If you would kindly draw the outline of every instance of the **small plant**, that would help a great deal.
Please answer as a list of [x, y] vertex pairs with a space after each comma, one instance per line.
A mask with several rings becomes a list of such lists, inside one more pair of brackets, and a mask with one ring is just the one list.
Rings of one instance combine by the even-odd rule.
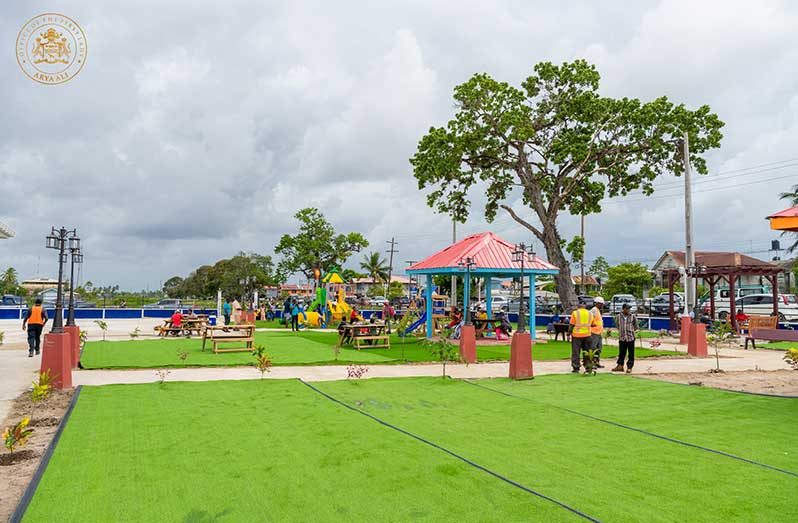
[[785, 354], [783, 359], [786, 361], [789, 366], [791, 366], [793, 370], [798, 371], [798, 348], [789, 348]]
[[86, 330], [81, 330], [79, 334], [79, 338], [81, 347], [85, 346], [85, 342], [86, 343], [88, 338], [88, 334]]
[[265, 347], [259, 345], [251, 352], [255, 359], [255, 367], [261, 374], [261, 379], [265, 378], [264, 377], [265, 373], [270, 372], [272, 365], [272, 361], [269, 355], [265, 351]]
[[711, 333], [707, 337], [707, 342], [713, 347], [716, 360], [716, 368], [709, 371], [713, 373], [719, 373], [724, 372], [720, 369], [719, 362], [719, 349], [723, 346], [727, 347], [734, 342], [734, 333], [729, 322], [715, 322]]
[[170, 371], [166, 369], [160, 369], [156, 371], [156, 375], [158, 376], [160, 385], [163, 386], [166, 378], [170, 373]]
[[459, 353], [459, 348], [448, 341], [449, 333], [450, 335], [449, 329], [443, 329], [439, 339], [435, 341], [429, 340], [424, 342], [425, 347], [429, 350], [432, 355], [442, 363], [442, 377], [446, 378], [446, 366], [447, 362], [460, 360]]
[[337, 361], [339, 357], [341, 351], [341, 347], [339, 343], [336, 343], [333, 347], [334, 359]]
[[185, 363], [188, 357], [189, 353], [178, 348], [177, 351], [177, 356], [179, 360], [183, 363]]
[[658, 338], [654, 339], [649, 340], [649, 345], [651, 349], [655, 349], [659, 348], [662, 344], [662, 340]]
[[30, 417], [26, 417], [12, 427], [9, 427], [5, 429], [2, 435], [4, 441], [4, 445], [12, 455], [15, 448], [23, 446], [26, 444], [28, 439], [33, 432], [33, 429], [27, 427], [30, 421]]
[[597, 371], [596, 370], [598, 363], [598, 353], [597, 349], [588, 349], [582, 351], [583, 360], [583, 364], [585, 368], [585, 375], [595, 375]]
[[50, 393], [52, 389], [52, 379], [49, 369], [39, 373], [39, 377], [38, 382], [34, 381], [32, 384], [32, 389], [30, 394], [31, 400], [34, 404], [34, 405], [44, 400]]
[[106, 339], [106, 335], [108, 328], [108, 323], [103, 320], [94, 320], [94, 323], [102, 330], [103, 334], [103, 336], [102, 340], [105, 341]]
[[612, 330], [613, 329], [605, 329], [603, 333], [604, 340], [605, 344], [612, 338], [614, 334]]
[[0, 331], [0, 345], [3, 345], [5, 332], [4, 331]]
[[352, 379], [356, 380], [359, 379], [368, 372], [368, 367], [362, 365], [358, 365], [350, 364], [347, 368], [347, 379]]
[[137, 326], [133, 331], [129, 333], [129, 335], [131, 339], [135, 339], [139, 337], [140, 335], [140, 328]]

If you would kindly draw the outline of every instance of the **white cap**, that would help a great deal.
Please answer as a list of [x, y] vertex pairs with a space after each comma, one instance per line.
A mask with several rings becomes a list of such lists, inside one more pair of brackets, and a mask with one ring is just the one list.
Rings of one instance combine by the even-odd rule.
[[596, 303], [605, 304], [605, 300], [601, 297], [599, 296], [594, 298], [594, 303]]

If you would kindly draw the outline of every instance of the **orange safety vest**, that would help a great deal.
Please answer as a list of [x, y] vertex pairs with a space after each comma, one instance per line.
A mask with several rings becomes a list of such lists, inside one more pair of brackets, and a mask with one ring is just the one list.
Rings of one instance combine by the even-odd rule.
[[572, 312], [570, 320], [570, 324], [574, 326], [572, 333], [572, 337], [581, 338], [587, 337], [590, 335], [591, 321], [591, 313], [586, 309], [577, 309]]
[[590, 328], [591, 333], [601, 335], [603, 332], [603, 318], [598, 308], [595, 307], [590, 310], [592, 320]]
[[43, 325], [44, 323], [43, 310], [42, 306], [33, 306], [29, 311], [28, 319], [27, 320], [27, 324], [32, 325]]

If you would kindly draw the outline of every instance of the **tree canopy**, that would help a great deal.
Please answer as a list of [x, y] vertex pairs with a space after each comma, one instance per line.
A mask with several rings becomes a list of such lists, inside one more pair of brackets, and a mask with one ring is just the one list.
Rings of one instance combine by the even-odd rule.
[[363, 260], [360, 264], [360, 268], [365, 271], [368, 276], [375, 282], [383, 282], [387, 280], [388, 276], [388, 266], [386, 260], [380, 257], [379, 252], [371, 252], [363, 256]]
[[608, 279], [602, 288], [607, 297], [617, 294], [631, 294], [638, 297], [642, 297], [643, 290], [649, 286], [653, 279], [652, 275], [644, 265], [639, 263], [621, 263], [621, 264], [608, 268]]
[[500, 207], [544, 244], [550, 262], [560, 267], [556, 287], [565, 306], [574, 306], [576, 297], [557, 222], [560, 212], [567, 212], [576, 216], [600, 212], [603, 198], [624, 195], [639, 188], [646, 196], [654, 191], [653, 181], [663, 173], [681, 174], [685, 168], [676, 143], [688, 132], [692, 165], [699, 174], [707, 173], [707, 167], [701, 153], [720, 145], [722, 121], [705, 105], [693, 110], [673, 103], [663, 96], [646, 103], [634, 98], [611, 98], [599, 94], [600, 75], [595, 67], [582, 59], [557, 66], [548, 62], [537, 63], [532, 74], [518, 88], [494, 79], [487, 74], [477, 74], [453, 90], [457, 113], [444, 127], [432, 127], [420, 140], [417, 151], [410, 160], [420, 189], [431, 189], [427, 197], [428, 205], [463, 222], [470, 212], [469, 191], [478, 185], [480, 194], [486, 196], [484, 215], [491, 222]]
[[314, 269], [319, 267], [324, 273], [335, 267], [340, 267], [353, 254], [360, 251], [368, 246], [368, 242], [360, 233], [352, 232], [345, 234], [337, 234], [333, 227], [319, 210], [315, 208], [304, 208], [296, 213], [295, 217], [299, 222], [299, 232], [294, 235], [283, 234], [274, 252], [282, 257], [279, 265], [280, 271], [287, 275], [299, 272], [309, 279], [314, 279]]
[[[220, 260], [213, 265], [203, 265], [191, 273], [184, 279], [178, 276], [172, 277], [164, 283], [163, 290], [170, 297], [176, 298], [195, 297], [213, 297], [219, 289], [225, 296], [236, 297], [243, 297], [249, 290], [268, 285], [277, 285], [283, 282], [284, 278], [275, 268], [271, 257], [250, 252], [241, 252], [232, 258]], [[245, 284], [241, 280], [249, 280], [249, 286], [245, 290]]]

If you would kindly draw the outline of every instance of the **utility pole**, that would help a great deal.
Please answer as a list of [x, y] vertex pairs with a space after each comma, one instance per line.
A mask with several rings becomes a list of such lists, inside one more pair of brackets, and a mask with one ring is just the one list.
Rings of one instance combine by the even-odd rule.
[[691, 190], [691, 168], [689, 154], [689, 137], [686, 131], [682, 143], [683, 148], [682, 153], [684, 165], [685, 197], [685, 264], [686, 272], [685, 289], [686, 297], [685, 314], [690, 314], [694, 307], [695, 301], [695, 279], [690, 275], [690, 271], [695, 267], [695, 255], [693, 247], [692, 201]]
[[390, 249], [385, 252], [389, 252], [389, 261], [388, 280], [386, 288], [385, 295], [386, 299], [388, 298], [391, 281], [392, 271], [393, 255], [399, 251], [394, 248], [399, 243], [395, 242], [394, 236], [390, 241], [385, 241], [390, 245]]
[[[456, 294], [457, 288], [456, 275], [451, 273], [451, 291], [450, 289], [451, 305], [453, 306], [457, 303], [457, 299]], [[452, 225], [452, 244], [456, 243], [456, 221], [453, 216]]]
[[[408, 288], [408, 298], [412, 301], [413, 296], [412, 295], [412, 291], [414, 280], [415, 282], [413, 275], [411, 274], [408, 279], [409, 279]], [[417, 260], [407, 260], [404, 262], [410, 266], [414, 264], [417, 263]], [[416, 284], [416, 288], [418, 291], [418, 287]]]
[[581, 230], [580, 235], [583, 241], [582, 252], [580, 258], [580, 280], [581, 294], [585, 294], [585, 283], [584, 260], [585, 234], [585, 224], [584, 215], [580, 215]]

